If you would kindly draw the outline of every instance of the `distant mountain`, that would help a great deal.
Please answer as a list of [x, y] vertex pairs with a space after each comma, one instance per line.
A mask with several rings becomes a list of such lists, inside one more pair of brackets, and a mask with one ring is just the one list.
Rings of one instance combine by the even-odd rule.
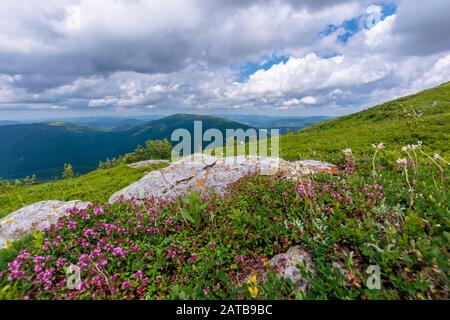
[[273, 116], [251, 115], [225, 115], [224, 118], [246, 124], [253, 127], [259, 128], [276, 129], [280, 129], [281, 133], [285, 133], [289, 131], [297, 131], [313, 124], [332, 119], [332, 117], [324, 116], [296, 117], [292, 116]]
[[203, 129], [216, 128], [220, 130], [241, 128], [247, 130], [249, 126], [216, 117], [184, 114], [178, 114], [143, 124], [124, 130], [118, 130], [114, 131], [95, 128], [91, 126], [64, 122], [54, 122], [0, 126], [0, 177], [6, 179], [21, 178], [35, 174], [41, 179], [48, 179], [61, 175], [64, 163], [71, 163], [75, 171], [81, 174], [95, 169], [99, 161], [118, 156], [134, 150], [138, 144], [142, 145], [148, 140], [170, 138], [173, 131], [179, 128], [183, 128], [193, 133], [195, 120], [201, 120], [203, 124]]
[[139, 119], [124, 119], [120, 121], [119, 121], [109, 128], [112, 131], [124, 131], [132, 128], [146, 123], [146, 121]]
[[138, 125], [158, 119], [158, 117], [153, 118], [149, 119], [121, 118], [117, 117], [95, 117], [93, 118], [86, 118], [72, 119], [67, 122], [70, 122], [87, 125], [93, 127], [102, 129], [106, 129], [114, 131], [119, 131], [126, 130]]
[[21, 123], [17, 121], [5, 120], [0, 120], [0, 126], [9, 125], [19, 124]]
[[285, 133], [289, 131], [297, 131], [304, 128], [317, 123], [332, 119], [332, 117], [320, 116], [312, 116], [314, 117], [296, 118], [288, 118], [269, 121], [261, 123], [257, 125], [255, 124], [258, 128], [279, 129], [281, 133]]

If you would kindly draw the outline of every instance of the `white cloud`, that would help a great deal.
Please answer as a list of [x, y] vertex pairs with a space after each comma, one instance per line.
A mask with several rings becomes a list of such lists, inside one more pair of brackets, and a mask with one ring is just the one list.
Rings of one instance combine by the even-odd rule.
[[305, 105], [313, 105], [317, 103], [317, 99], [313, 96], [306, 96], [300, 99], [294, 98], [283, 102], [282, 105], [288, 107], [292, 106]]
[[[246, 1], [153, 0], [125, 1], [56, 0], [28, 1], [2, 0], [0, 6], [0, 110], [36, 109], [51, 110], [54, 105], [81, 113], [92, 109], [127, 111], [143, 109], [156, 112], [236, 110], [257, 113], [281, 110], [300, 113], [341, 114], [355, 111], [393, 97], [425, 88], [450, 80], [450, 44], [448, 33], [449, 21], [445, 14], [449, 2], [433, 0], [428, 5], [418, 1], [395, 0], [399, 7], [396, 13], [357, 33], [345, 45], [336, 39], [343, 28], [325, 37], [317, 36], [329, 24], [341, 25], [343, 21], [360, 16], [379, 16], [382, 8], [370, 1], [343, 0], [339, 1], [250, 0]], [[290, 55], [288, 61], [254, 73], [243, 83], [237, 81], [241, 64], [266, 62], [274, 55]], [[79, 3], [81, 10], [81, 29], [75, 30], [67, 27], [67, 7]], [[337, 57], [326, 59], [321, 57], [329, 53], [339, 53]]]
[[291, 58], [285, 63], [281, 63], [273, 66], [267, 70], [260, 70], [251, 76], [248, 82], [235, 87], [231, 95], [279, 95], [296, 92], [305, 92], [313, 90], [319, 90], [338, 86], [342, 87], [366, 84], [381, 79], [390, 73], [395, 67], [395, 63], [389, 63], [376, 56], [369, 56], [358, 58], [339, 56], [328, 59], [323, 59], [312, 53], [303, 57], [295, 58]]
[[300, 100], [302, 104], [312, 105], [317, 104], [317, 99], [315, 97], [311, 96], [307, 96], [305, 97], [304, 97]]

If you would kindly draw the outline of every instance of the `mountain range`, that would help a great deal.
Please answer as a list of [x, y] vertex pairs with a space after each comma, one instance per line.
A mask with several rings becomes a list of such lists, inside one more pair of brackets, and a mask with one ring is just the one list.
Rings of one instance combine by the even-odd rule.
[[143, 145], [147, 140], [164, 139], [170, 139], [172, 132], [176, 129], [183, 128], [193, 133], [195, 120], [202, 120], [204, 130], [211, 128], [217, 128], [225, 134], [225, 129], [236, 129], [240, 128], [247, 130], [250, 126], [216, 117], [184, 114], [177, 114], [171, 116], [137, 125], [129, 128], [130, 122], [125, 121], [118, 126], [114, 126], [109, 130], [92, 126], [67, 122], [54, 122], [8, 125], [0, 126], [0, 177], [7, 179], [21, 178], [35, 174], [40, 179], [45, 180], [60, 176], [65, 163], [72, 164], [75, 172], [82, 174], [95, 169], [100, 161], [119, 156], [132, 151], [139, 145]]

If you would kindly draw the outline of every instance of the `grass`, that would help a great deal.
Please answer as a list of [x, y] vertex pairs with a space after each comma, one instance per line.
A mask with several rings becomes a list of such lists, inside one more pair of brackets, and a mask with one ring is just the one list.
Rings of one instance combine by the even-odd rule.
[[79, 200], [97, 203], [106, 202], [113, 193], [140, 179], [148, 172], [152, 170], [162, 168], [166, 164], [158, 164], [143, 168], [133, 169], [123, 165], [108, 169], [97, 170], [85, 175], [71, 179], [67, 179], [35, 185], [6, 188], [2, 189], [0, 195], [0, 218], [26, 205], [45, 200], [59, 200], [63, 201], [74, 200]]
[[430, 152], [438, 152], [445, 156], [450, 156], [450, 99], [450, 83], [445, 83], [438, 87], [382, 104], [355, 114], [335, 119], [314, 125], [297, 132], [282, 136], [280, 140], [282, 157], [289, 160], [294, 160], [311, 157], [330, 161], [341, 153], [344, 148], [352, 148], [353, 152], [361, 155], [371, 153], [371, 144], [385, 143], [394, 156], [399, 155], [399, 148], [406, 144], [415, 143], [419, 140], [423, 141], [426, 150]]

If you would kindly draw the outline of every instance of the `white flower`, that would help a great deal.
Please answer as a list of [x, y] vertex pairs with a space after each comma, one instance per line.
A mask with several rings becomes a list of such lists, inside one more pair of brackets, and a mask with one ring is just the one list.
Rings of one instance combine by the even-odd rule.
[[385, 148], [385, 147], [384, 143], [379, 143], [378, 145], [372, 144], [372, 147], [377, 150], [381, 150]]
[[401, 159], [397, 159], [397, 164], [400, 165], [406, 165], [407, 163], [407, 159], [405, 158], [399, 158]]
[[409, 150], [409, 146], [405, 146], [400, 149], [404, 152], [407, 152]]
[[439, 154], [434, 154], [433, 157], [434, 160], [440, 160], [441, 158]]
[[345, 156], [351, 156], [352, 154], [352, 150], [349, 148], [347, 148], [343, 150], [342, 151]]

